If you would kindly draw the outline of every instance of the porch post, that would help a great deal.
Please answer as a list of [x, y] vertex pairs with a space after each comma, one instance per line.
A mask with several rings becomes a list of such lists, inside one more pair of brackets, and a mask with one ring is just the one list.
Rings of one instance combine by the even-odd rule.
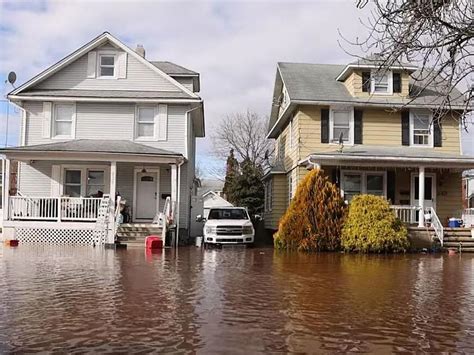
[[116, 175], [117, 169], [115, 161], [111, 161], [110, 170], [110, 186], [109, 190], [110, 194], [110, 207], [109, 220], [109, 224], [107, 242], [109, 244], [114, 244], [115, 240], [115, 207], [116, 185]]
[[9, 200], [10, 178], [10, 159], [5, 159], [4, 161], [3, 178], [3, 199], [2, 203], [3, 215], [3, 220], [6, 221], [9, 219]]
[[424, 213], [425, 215], [424, 206], [424, 202], [425, 198], [424, 194], [425, 184], [425, 167], [420, 165], [419, 170], [419, 183], [418, 187], [419, 193], [418, 199], [419, 203], [419, 216], [418, 227], [424, 227]]
[[[176, 164], [172, 164], [171, 167], [171, 199], [172, 205], [177, 202], [177, 166]], [[175, 211], [173, 209], [173, 215]]]

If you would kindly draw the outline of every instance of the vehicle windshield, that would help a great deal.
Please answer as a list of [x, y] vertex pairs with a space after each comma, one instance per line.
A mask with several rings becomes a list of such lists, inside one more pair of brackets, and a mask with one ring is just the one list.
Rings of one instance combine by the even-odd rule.
[[244, 219], [248, 220], [249, 218], [247, 213], [244, 209], [238, 208], [234, 209], [211, 209], [209, 213], [208, 220], [217, 220], [224, 219], [239, 220]]

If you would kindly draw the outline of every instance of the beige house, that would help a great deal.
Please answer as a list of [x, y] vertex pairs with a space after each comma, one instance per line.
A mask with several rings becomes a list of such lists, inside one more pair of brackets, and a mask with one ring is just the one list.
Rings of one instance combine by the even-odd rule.
[[451, 98], [453, 112], [449, 112], [438, 122], [433, 121], [433, 113], [439, 106], [441, 98], [434, 87], [428, 87], [415, 97], [411, 94], [420, 89], [411, 81], [411, 74], [419, 69], [409, 64], [402, 64], [381, 70], [376, 60], [367, 59], [344, 65], [278, 63], [268, 137], [275, 140], [276, 161], [273, 168], [263, 177], [266, 189], [265, 215], [265, 227], [270, 230], [277, 230], [279, 221], [296, 190], [297, 185], [309, 170], [316, 167], [320, 168], [338, 185], [345, 200], [349, 202], [354, 195], [364, 193], [380, 195], [389, 199], [398, 216], [405, 222], [420, 226], [429, 221], [439, 235], [450, 217], [462, 217], [462, 194], [461, 189], [462, 171], [474, 167], [474, 158], [462, 155], [459, 115], [454, 109], [462, 110], [465, 104], [461, 93], [454, 91]]

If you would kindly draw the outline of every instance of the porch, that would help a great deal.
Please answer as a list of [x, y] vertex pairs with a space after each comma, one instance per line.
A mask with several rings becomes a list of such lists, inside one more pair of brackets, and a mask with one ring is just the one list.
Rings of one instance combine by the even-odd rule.
[[45, 231], [58, 230], [64, 235], [80, 239], [80, 234], [88, 235], [86, 239], [90, 240], [92, 232], [102, 231], [107, 235], [106, 243], [114, 243], [117, 226], [116, 222], [139, 223], [155, 223], [168, 200], [172, 207], [178, 225], [181, 178], [183, 174], [182, 167], [186, 162], [181, 155], [131, 142], [103, 141], [97, 146], [97, 142], [88, 141], [79, 146], [74, 142], [74, 150], [58, 149], [71, 146], [73, 142], [57, 143], [36, 146], [6, 149], [5, 176], [8, 177], [11, 159], [19, 161], [19, 179], [17, 196], [9, 196], [9, 181], [5, 181], [3, 194], [5, 210], [3, 215], [4, 223], [4, 236], [8, 238], [34, 235]]

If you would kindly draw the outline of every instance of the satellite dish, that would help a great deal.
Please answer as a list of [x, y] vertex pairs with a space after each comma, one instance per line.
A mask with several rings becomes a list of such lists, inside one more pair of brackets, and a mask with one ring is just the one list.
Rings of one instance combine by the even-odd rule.
[[17, 78], [17, 76], [15, 72], [11, 71], [8, 75], [8, 82], [13, 85], [15, 82]]

